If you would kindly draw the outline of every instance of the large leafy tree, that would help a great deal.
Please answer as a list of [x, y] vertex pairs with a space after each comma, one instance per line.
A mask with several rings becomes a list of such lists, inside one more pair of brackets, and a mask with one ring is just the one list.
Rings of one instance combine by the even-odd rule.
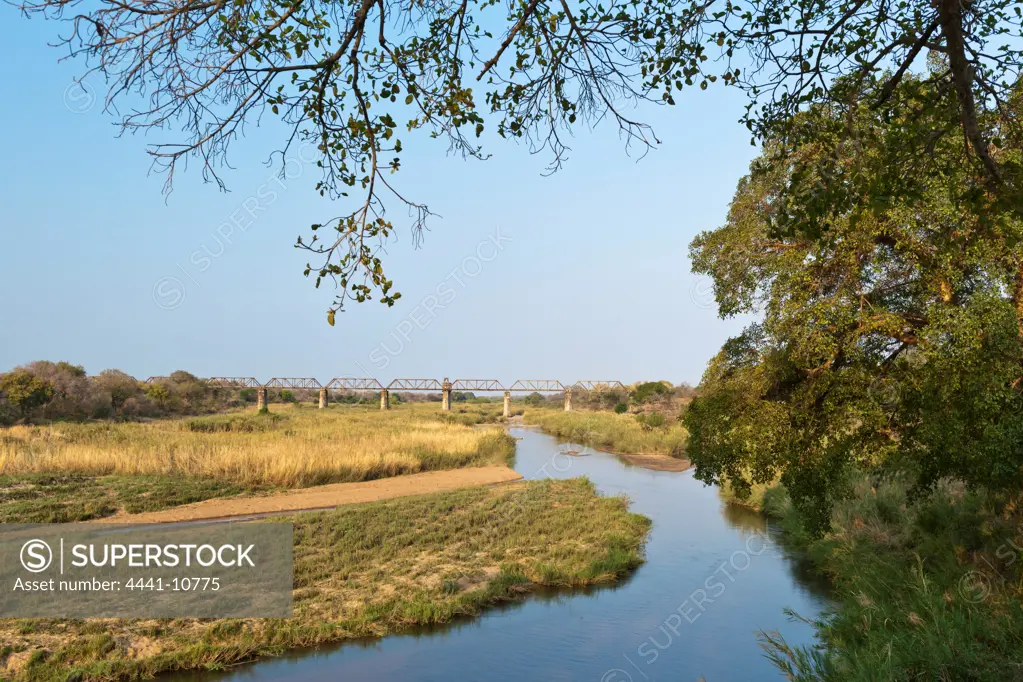
[[[821, 102], [847, 112], [888, 107], [900, 85], [930, 51], [944, 58], [916, 107], [947, 110], [970, 151], [963, 160], [982, 175], [988, 191], [1017, 201], [1017, 166], [992, 151], [1004, 138], [1018, 134], [1018, 118], [1006, 112], [1021, 66], [1020, 7], [1014, 0], [909, 0], [897, 3], [862, 0], [506, 0], [352, 0], [21, 0], [24, 13], [68, 22], [63, 44], [108, 79], [107, 103], [126, 131], [175, 128], [182, 137], [155, 144], [149, 151], [171, 179], [178, 162], [190, 157], [200, 160], [205, 176], [220, 182], [220, 168], [245, 125], [272, 114], [287, 124], [280, 160], [296, 139], [312, 142], [319, 151], [322, 176], [318, 191], [342, 201], [342, 209], [297, 244], [317, 255], [305, 274], [334, 280], [340, 289], [328, 319], [349, 299], [393, 302], [397, 295], [379, 260], [379, 243], [395, 229], [384, 209], [393, 203], [410, 209], [413, 234], [419, 235], [431, 211], [396, 185], [405, 133], [420, 131], [446, 140], [453, 150], [468, 157], [486, 158], [479, 137], [488, 124], [502, 136], [524, 139], [534, 150], [548, 150], [554, 169], [564, 160], [566, 128], [607, 119], [619, 126], [628, 142], [643, 147], [656, 144], [656, 135], [631, 112], [636, 101], [673, 104], [679, 89], [718, 82], [744, 89], [751, 97], [745, 120], [756, 139], [787, 139], [794, 114]], [[910, 153], [928, 153], [928, 139], [914, 136]]]
[[[724, 227], [701, 235], [691, 245], [695, 270], [710, 275], [723, 316], [752, 313], [759, 319], [726, 344], [708, 367], [700, 395], [685, 418], [692, 435], [688, 450], [702, 481], [728, 480], [742, 493], [781, 474], [796, 505], [816, 530], [824, 528], [849, 468], [898, 468], [910, 473], [923, 487], [947, 475], [986, 487], [1019, 489], [1023, 484], [1023, 233], [1020, 206], [1006, 204], [993, 189], [985, 164], [970, 164], [970, 149], [958, 132], [956, 93], [939, 81], [923, 76], [903, 79], [887, 106], [874, 108], [879, 93], [869, 89], [856, 93], [860, 107], [844, 109], [822, 104], [792, 118], [787, 139], [767, 145], [748, 176], [740, 182]], [[1020, 145], [992, 148], [992, 161], [1003, 168], [1019, 162]], [[1019, 91], [1007, 98], [1013, 116], [1022, 113]]]
[[0, 376], [0, 391], [7, 402], [19, 411], [22, 417], [27, 417], [36, 409], [47, 403], [53, 395], [53, 386], [48, 382], [23, 369], [19, 369]]

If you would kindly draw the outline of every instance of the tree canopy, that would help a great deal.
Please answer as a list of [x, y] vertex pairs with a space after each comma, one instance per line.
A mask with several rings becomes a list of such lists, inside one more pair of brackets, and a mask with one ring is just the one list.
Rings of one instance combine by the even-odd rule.
[[[794, 502], [815, 530], [825, 529], [849, 468], [906, 471], [925, 488], [945, 476], [993, 489], [1019, 489], [1023, 484], [1023, 228], [1019, 204], [1006, 204], [993, 189], [985, 163], [971, 163], [971, 151], [960, 135], [947, 134], [958, 119], [956, 94], [939, 80], [923, 75], [903, 78], [887, 107], [873, 107], [879, 95], [872, 87], [858, 94], [859, 108], [846, 110], [823, 103], [793, 117], [786, 140], [769, 143], [738, 187], [724, 227], [700, 235], [691, 246], [695, 270], [711, 276], [722, 315], [760, 314], [738, 337], [729, 340], [710, 365], [685, 421], [692, 434], [688, 450], [699, 478], [712, 483], [727, 478], [741, 494], [780, 475]], [[1021, 145], [993, 148], [991, 161], [1003, 168], [1019, 164]], [[1008, 96], [1007, 114], [1023, 114], [1019, 89]]]
[[[339, 290], [327, 316], [330, 321], [347, 300], [393, 302], [398, 296], [380, 261], [380, 244], [395, 228], [385, 209], [392, 204], [410, 209], [412, 234], [419, 235], [431, 213], [425, 202], [398, 187], [394, 175], [400, 168], [404, 133], [423, 131], [466, 157], [486, 158], [479, 138], [487, 126], [549, 154], [552, 170], [561, 166], [567, 149], [564, 135], [572, 126], [610, 120], [621, 129], [628, 145], [656, 146], [656, 134], [633, 113], [637, 101], [674, 104], [679, 90], [721, 83], [743, 89], [751, 98], [744, 120], [757, 141], [789, 138], [794, 114], [823, 102], [848, 113], [885, 107], [927, 54], [939, 54], [941, 66], [919, 85], [914, 107], [953, 111], [941, 124], [961, 132], [970, 153], [963, 161], [979, 168], [989, 191], [1019, 202], [1017, 161], [996, 151], [1019, 136], [1019, 124], [1012, 105], [1021, 62], [1020, 6], [1010, 0], [871, 2], [860, 0], [463, 0], [359, 0], [349, 3], [289, 0], [14, 0], [24, 13], [68, 22], [63, 44], [108, 80], [107, 103], [128, 133], [153, 128], [179, 134], [149, 148], [157, 166], [167, 171], [168, 184], [179, 161], [198, 158], [206, 178], [221, 183], [221, 167], [245, 126], [272, 114], [287, 124], [278, 162], [298, 139], [317, 146], [322, 174], [317, 190], [342, 202], [339, 214], [312, 226], [312, 236], [298, 239], [297, 245], [315, 255], [305, 274], [334, 281]], [[929, 139], [916, 136], [906, 154], [929, 153]]]

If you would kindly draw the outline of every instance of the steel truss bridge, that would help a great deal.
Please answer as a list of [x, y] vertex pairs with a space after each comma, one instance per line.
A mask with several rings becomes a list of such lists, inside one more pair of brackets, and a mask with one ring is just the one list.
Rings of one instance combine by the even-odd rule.
[[[451, 391], [479, 393], [484, 392], [504, 392], [504, 416], [510, 416], [510, 397], [513, 392], [564, 394], [565, 410], [571, 410], [572, 393], [576, 391], [597, 392], [625, 390], [625, 386], [617, 380], [582, 380], [569, 384], [553, 379], [534, 379], [518, 380], [506, 386], [497, 379], [458, 379], [451, 381], [446, 377], [442, 380], [423, 378], [398, 378], [385, 385], [374, 378], [337, 377], [324, 384], [311, 377], [274, 377], [264, 383], [253, 377], [211, 377], [205, 381], [210, 388], [243, 389], [256, 389], [258, 406], [264, 409], [268, 389], [319, 390], [319, 407], [326, 407], [331, 391], [344, 392], [371, 392], [380, 394], [382, 409], [389, 409], [389, 395], [393, 392], [440, 392], [442, 396], [442, 410], [450, 410]], [[143, 383], [152, 384], [168, 381], [171, 377], [151, 376]]]

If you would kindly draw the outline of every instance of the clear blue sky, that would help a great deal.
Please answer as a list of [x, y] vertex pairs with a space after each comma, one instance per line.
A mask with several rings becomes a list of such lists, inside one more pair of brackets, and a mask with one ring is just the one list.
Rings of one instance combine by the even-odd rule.
[[[343, 212], [311, 191], [318, 175], [308, 164], [281, 188], [263, 163], [277, 140], [273, 130], [250, 128], [248, 138], [237, 143], [224, 177], [232, 192], [222, 194], [193, 168], [179, 173], [169, 199], [161, 194], [164, 176], [150, 174], [144, 137], [117, 138], [113, 118], [71, 79], [85, 71], [82, 62], [56, 62], [63, 53], [48, 46], [60, 26], [22, 18], [10, 7], [0, 8], [0, 50], [9, 97], [0, 112], [6, 158], [0, 169], [3, 210], [0, 219], [0, 371], [37, 359], [70, 360], [93, 373], [114, 366], [142, 378], [184, 368], [199, 375], [312, 376], [322, 380], [344, 375], [519, 379], [528, 378], [698, 381], [709, 358], [742, 323], [717, 319], [708, 284], [690, 273], [687, 246], [696, 233], [721, 225], [735, 186], [755, 152], [739, 119], [744, 101], [740, 93], [718, 88], [687, 93], [674, 108], [641, 108], [640, 117], [654, 125], [663, 144], [640, 161], [629, 157], [611, 125], [576, 132], [568, 164], [553, 177], [543, 177], [546, 159], [512, 142], [489, 145], [494, 158], [482, 163], [446, 156], [444, 143], [406, 135], [400, 187], [439, 214], [418, 251], [403, 226], [385, 264], [404, 297], [391, 309], [374, 302], [351, 306], [331, 329], [324, 320], [333, 292], [315, 289], [301, 272], [308, 255], [291, 247], [310, 224]], [[258, 192], [261, 211], [253, 222], [243, 208]], [[95, 74], [85, 82], [95, 95], [106, 91]], [[501, 251], [478, 245], [500, 233]], [[175, 141], [172, 133], [155, 132], [149, 141]]]

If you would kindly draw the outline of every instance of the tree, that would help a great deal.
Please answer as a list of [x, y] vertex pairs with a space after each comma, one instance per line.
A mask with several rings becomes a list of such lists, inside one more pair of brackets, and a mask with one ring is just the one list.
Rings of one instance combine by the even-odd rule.
[[53, 395], [52, 385], [23, 369], [18, 369], [0, 377], [0, 389], [4, 394], [8, 403], [18, 410], [23, 418], [28, 417], [32, 411], [44, 405]]
[[108, 369], [100, 372], [96, 379], [98, 386], [110, 394], [112, 408], [116, 411], [121, 409], [127, 400], [141, 392], [138, 381], [122, 371], [114, 369]]
[[[1021, 489], [1023, 478], [1023, 227], [1018, 210], [1006, 206], [992, 189], [987, 167], [972, 163], [961, 138], [942, 133], [957, 124], [956, 93], [938, 79], [906, 76], [890, 97], [910, 106], [872, 106], [882, 94], [874, 86], [860, 93], [855, 111], [819, 104], [788, 123], [789, 138], [768, 145], [738, 187], [725, 226], [699, 236], [690, 246], [695, 271], [711, 276], [722, 316], [759, 312], [763, 318], [728, 341], [706, 370], [700, 392], [684, 417], [691, 436], [687, 451], [701, 481], [729, 480], [740, 494], [779, 475], [813, 530], [824, 530], [850, 467], [903, 471], [925, 488], [946, 475], [993, 489]], [[995, 161], [1004, 167], [1018, 162], [1022, 146], [995, 149]], [[1020, 96], [1015, 92], [1007, 115], [1020, 114]], [[923, 145], [931, 145], [926, 156], [913, 152]]]
[[[547, 151], [554, 170], [565, 160], [565, 133], [574, 126], [611, 119], [629, 144], [645, 150], [659, 142], [651, 129], [629, 113], [637, 101], [674, 104], [678, 90], [719, 82], [742, 89], [751, 97], [744, 121], [756, 140], [788, 139], [795, 114], [819, 103], [850, 113], [863, 108], [953, 109], [940, 132], [943, 137], [961, 131], [972, 152], [964, 159], [984, 174], [986, 189], [1009, 206], [1020, 206], [1018, 158], [998, 156], [998, 149], [1019, 144], [1020, 122], [1008, 113], [1023, 60], [1019, 6], [1011, 0], [929, 0], [893, 4], [853, 0], [613, 0], [515, 0], [506, 7], [486, 0], [432, 0], [416, 3], [364, 0], [346, 4], [281, 0], [93, 0], [23, 0], [22, 12], [71, 23], [63, 44], [111, 84], [106, 99], [110, 111], [124, 111], [120, 123], [125, 132], [179, 129], [184, 138], [151, 146], [154, 164], [167, 172], [168, 189], [179, 160], [196, 157], [206, 178], [224, 186], [219, 171], [245, 124], [272, 115], [284, 122], [285, 137], [274, 159], [281, 171], [294, 144], [312, 145], [322, 174], [317, 191], [345, 202], [354, 190], [359, 198], [296, 242], [317, 260], [306, 265], [305, 275], [334, 282], [339, 291], [327, 314], [330, 324], [346, 300], [364, 301], [376, 296], [390, 306], [399, 296], [383, 269], [379, 249], [395, 229], [384, 208], [389, 201], [408, 208], [416, 241], [431, 213], [426, 204], [408, 197], [394, 184], [404, 147], [398, 130], [441, 138], [463, 157], [487, 158], [479, 139], [488, 124], [501, 136], [524, 140], [533, 151]], [[927, 99], [893, 100], [901, 85], [929, 52], [943, 65], [931, 75]], [[915, 138], [911, 154], [930, 154], [930, 140]]]
[[634, 402], [639, 403], [645, 402], [656, 396], [660, 397], [670, 393], [670, 387], [663, 382], [656, 381], [654, 382], [644, 382], [637, 385], [632, 392], [632, 398]]

